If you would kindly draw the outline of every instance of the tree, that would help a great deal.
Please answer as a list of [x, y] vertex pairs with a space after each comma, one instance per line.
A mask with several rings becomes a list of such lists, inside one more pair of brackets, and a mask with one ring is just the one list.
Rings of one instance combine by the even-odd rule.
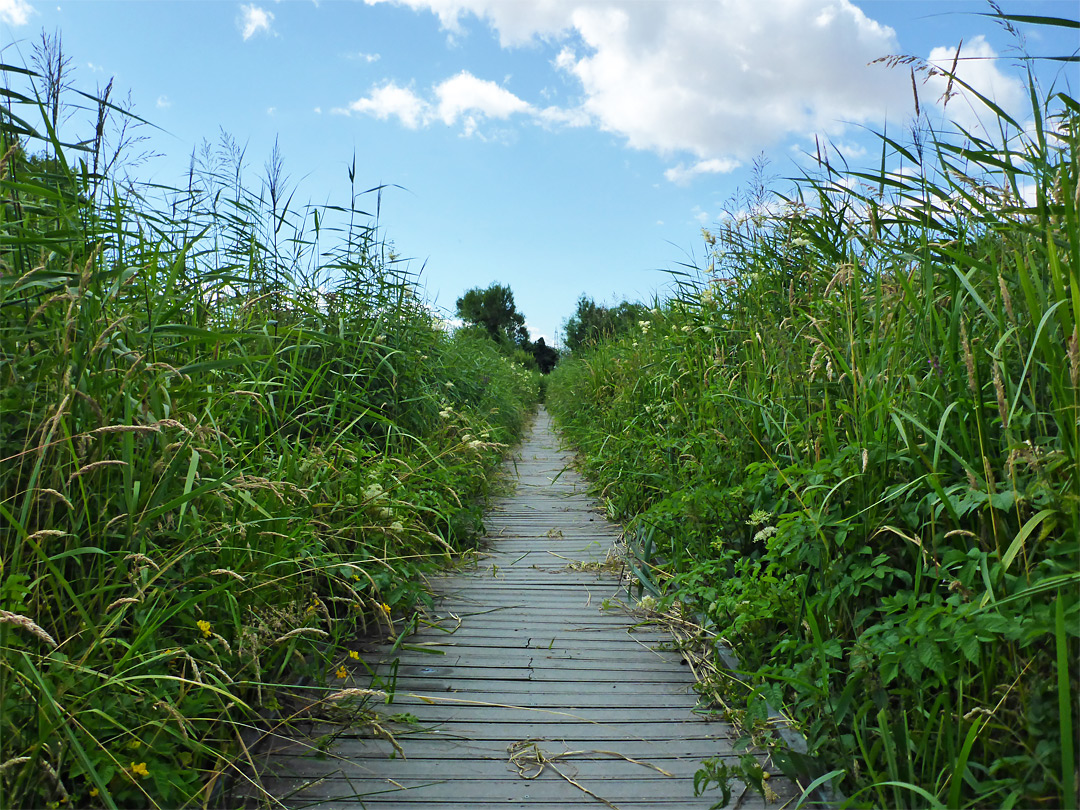
[[583, 294], [579, 299], [575, 314], [568, 319], [565, 325], [566, 345], [573, 353], [590, 348], [611, 337], [629, 332], [638, 320], [645, 316], [646, 309], [643, 305], [624, 301], [614, 307], [599, 305]]
[[558, 350], [546, 345], [545, 339], [541, 336], [537, 340], [532, 346], [532, 353], [536, 363], [537, 367], [542, 374], [549, 374], [558, 361], [560, 356]]
[[529, 334], [526, 328], [524, 315], [517, 311], [512, 290], [507, 286], [493, 283], [486, 289], [474, 288], [467, 291], [456, 302], [457, 316], [467, 323], [483, 327], [492, 339], [501, 344], [509, 344], [522, 348], [529, 348]]

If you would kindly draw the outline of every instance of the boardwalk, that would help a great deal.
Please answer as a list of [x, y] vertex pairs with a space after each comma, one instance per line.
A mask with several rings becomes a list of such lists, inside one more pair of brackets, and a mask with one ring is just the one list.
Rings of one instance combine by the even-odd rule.
[[[392, 728], [399, 754], [389, 740], [375, 738], [363, 724], [335, 738], [326, 755], [312, 753], [311, 742], [285, 741], [268, 753], [263, 779], [271, 794], [289, 808], [486, 808], [709, 808], [719, 797], [717, 790], [695, 799], [692, 780], [702, 758], [731, 754], [730, 727], [695, 714], [694, 679], [678, 653], [664, 649], [670, 638], [659, 629], [631, 628], [635, 620], [622, 610], [605, 610], [605, 600], [626, 600], [615, 578], [600, 570], [618, 530], [606, 521], [559, 447], [543, 410], [515, 458], [516, 492], [496, 502], [486, 520], [489, 542], [479, 563], [434, 581], [439, 594], [431, 624], [409, 639], [409, 649], [371, 651], [385, 675], [396, 665], [395, 700], [380, 713], [413, 715], [417, 722]], [[760, 795], [744, 791], [738, 807], [763, 807]], [[792, 789], [778, 779], [769, 782], [789, 799]], [[737, 781], [732, 807], [744, 788]]]

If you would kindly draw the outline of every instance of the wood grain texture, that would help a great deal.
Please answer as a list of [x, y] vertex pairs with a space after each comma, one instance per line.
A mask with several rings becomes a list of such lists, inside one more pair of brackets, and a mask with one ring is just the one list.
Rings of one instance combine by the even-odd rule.
[[[498, 808], [709, 808], [720, 798], [716, 790], [695, 798], [692, 778], [704, 757], [734, 759], [731, 728], [697, 707], [693, 676], [665, 632], [637, 623], [608, 552], [619, 536], [558, 444], [547, 413], [541, 410], [528, 437], [507, 465], [515, 491], [492, 504], [485, 520], [487, 534], [481, 557], [431, 580], [438, 597], [427, 623], [398, 650], [357, 642], [379, 678], [393, 681], [394, 701], [365, 704], [353, 724], [309, 723], [303, 735], [282, 728], [259, 747], [259, 771], [238, 793], [250, 797], [264, 791], [262, 803], [275, 807], [356, 810], [363, 807]], [[792, 784], [780, 778], [769, 781], [781, 798], [766, 805], [760, 796], [734, 783], [738, 808], [779, 807], [798, 792]], [[374, 733], [371, 716], [392, 734], [392, 741]], [[360, 688], [381, 683], [377, 680], [342, 684]]]

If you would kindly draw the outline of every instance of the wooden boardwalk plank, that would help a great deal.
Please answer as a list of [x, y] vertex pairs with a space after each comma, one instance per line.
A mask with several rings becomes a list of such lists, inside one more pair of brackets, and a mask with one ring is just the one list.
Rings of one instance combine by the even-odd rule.
[[[560, 449], [544, 411], [507, 469], [515, 473], [516, 492], [493, 503], [485, 519], [487, 543], [471, 562], [430, 580], [437, 595], [425, 623], [397, 651], [357, 640], [377, 675], [372, 687], [393, 686], [393, 702], [364, 707], [394, 738], [376, 736], [369, 721], [343, 726], [320, 722], [308, 723], [304, 736], [280, 729], [261, 746], [259, 776], [272, 807], [354, 810], [365, 807], [478, 809], [501, 808], [709, 808], [718, 794], [694, 797], [693, 778], [703, 757], [735, 758], [730, 727], [697, 710], [693, 676], [665, 632], [636, 624], [618, 579], [604, 565], [618, 534]], [[769, 782], [781, 798], [767, 806], [778, 808], [798, 791], [782, 778]], [[738, 800], [741, 808], [767, 807], [761, 797], [748, 791]], [[514, 751], [521, 747], [534, 754], [530, 770]], [[343, 685], [365, 687], [370, 684], [346, 681]], [[537, 767], [536, 755], [546, 758], [543, 768]]]

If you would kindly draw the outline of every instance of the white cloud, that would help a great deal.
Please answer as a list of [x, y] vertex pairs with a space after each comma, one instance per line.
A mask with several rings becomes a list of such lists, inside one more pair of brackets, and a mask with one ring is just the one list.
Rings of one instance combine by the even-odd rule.
[[682, 185], [687, 184], [696, 177], [702, 174], [719, 174], [731, 172], [741, 165], [738, 161], [718, 158], [713, 158], [699, 161], [687, 167], [684, 163], [680, 163], [676, 166], [668, 169], [664, 173], [665, 178], [671, 182]]
[[[898, 49], [895, 31], [872, 20], [849, 0], [724, 0], [720, 2], [671, 2], [667, 0], [543, 0], [509, 3], [498, 0], [365, 0], [369, 2], [394, 2], [435, 13], [448, 31], [458, 32], [462, 18], [469, 14], [488, 22], [506, 48], [539, 40], [563, 43], [554, 67], [579, 86], [583, 102], [573, 109], [548, 108], [537, 117], [548, 123], [587, 123], [622, 137], [630, 147], [666, 154], [690, 153], [700, 162], [711, 160], [745, 160], [772, 143], [812, 133], [839, 135], [847, 124], [882, 120], [886, 111], [910, 108], [910, 88], [901, 72], [867, 64]], [[680, 179], [687, 168], [673, 170]]]
[[393, 116], [398, 118], [406, 128], [414, 129], [427, 123], [429, 104], [419, 97], [409, 88], [400, 86], [391, 81], [375, 89], [366, 97], [354, 101], [345, 109], [336, 109], [332, 112], [345, 113], [355, 112], [371, 115], [380, 120], [385, 120]]
[[429, 100], [417, 95], [411, 88], [401, 86], [391, 81], [373, 89], [367, 96], [353, 102], [345, 109], [334, 109], [339, 113], [364, 113], [382, 120], [395, 117], [407, 128], [414, 129], [428, 126], [437, 120], [451, 127], [460, 122], [465, 136], [476, 134], [479, 126], [488, 119], [504, 120], [516, 114], [534, 114], [533, 108], [508, 90], [491, 81], [481, 79], [466, 71], [434, 85]]
[[167, 96], [163, 94], [158, 97], [156, 101], [156, 107], [159, 109], [167, 109], [172, 106], [172, 103]]
[[274, 14], [252, 3], [248, 5], [241, 5], [238, 26], [241, 30], [245, 42], [257, 33], [271, 33]]
[[516, 113], [529, 112], [531, 106], [504, 88], [491, 81], [480, 79], [464, 70], [457, 75], [438, 84], [434, 89], [437, 100], [437, 116], [448, 125], [453, 125], [462, 114], [478, 115], [498, 119], [505, 119]]
[[37, 12], [26, 0], [0, 0], [0, 21], [15, 27], [21, 26], [27, 24], [31, 15]]
[[[962, 45], [959, 58], [956, 62], [956, 76], [980, 94], [991, 100], [1019, 121], [1023, 120], [1027, 96], [1020, 79], [1000, 73], [997, 66], [997, 53], [981, 35]], [[950, 98], [944, 97], [949, 84], [947, 76], [935, 75], [927, 79], [926, 86], [937, 107], [944, 111], [944, 116], [973, 133], [993, 138], [997, 134], [996, 115], [974, 94], [956, 82], [951, 85]], [[933, 48], [928, 61], [940, 70], [951, 71], [957, 52], [957, 46]]]
[[363, 61], [369, 64], [376, 62], [382, 57], [379, 53], [375, 53], [355, 52], [357, 53], [346, 54], [345, 58], [351, 61]]

